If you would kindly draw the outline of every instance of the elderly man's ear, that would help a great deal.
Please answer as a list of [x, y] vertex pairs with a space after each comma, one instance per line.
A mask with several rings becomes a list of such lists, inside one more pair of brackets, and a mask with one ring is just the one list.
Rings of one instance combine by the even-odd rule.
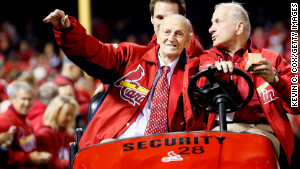
[[237, 23], [236, 26], [236, 35], [240, 35], [244, 30], [245, 32], [245, 23], [241, 21]]
[[185, 48], [188, 47], [191, 41], [191, 36], [189, 36], [186, 41]]

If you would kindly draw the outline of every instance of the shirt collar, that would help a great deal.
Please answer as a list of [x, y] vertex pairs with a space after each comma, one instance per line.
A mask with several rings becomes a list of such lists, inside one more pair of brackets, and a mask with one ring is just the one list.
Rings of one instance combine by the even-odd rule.
[[172, 74], [179, 60], [180, 56], [176, 59], [170, 63], [166, 65], [160, 57], [159, 53], [158, 53], [159, 67], [160, 68], [162, 68], [164, 66], [169, 66], [170, 68], [170, 70], [171, 74]]

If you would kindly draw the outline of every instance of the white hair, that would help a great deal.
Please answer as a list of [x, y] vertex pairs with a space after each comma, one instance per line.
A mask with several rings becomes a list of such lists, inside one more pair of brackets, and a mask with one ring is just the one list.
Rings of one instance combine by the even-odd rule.
[[56, 96], [58, 95], [58, 87], [52, 82], [47, 82], [43, 84], [38, 88], [39, 92], [39, 101], [40, 101], [46, 105], [48, 105], [51, 100]]
[[239, 21], [243, 21], [245, 24], [245, 30], [247, 34], [248, 38], [250, 35], [251, 31], [251, 27], [248, 14], [247, 12], [242, 5], [242, 3], [234, 2], [228, 2], [224, 3], [220, 3], [215, 6], [215, 10], [220, 7], [224, 6], [228, 7], [232, 7], [232, 9], [230, 10], [232, 17], [231, 17], [234, 23], [238, 23]]
[[26, 91], [30, 91], [28, 92], [33, 93], [33, 89], [32, 88], [28, 83], [20, 81], [16, 81], [12, 83], [8, 86], [7, 91], [7, 93], [10, 98], [16, 98], [18, 94], [18, 92], [21, 88], [22, 89]]

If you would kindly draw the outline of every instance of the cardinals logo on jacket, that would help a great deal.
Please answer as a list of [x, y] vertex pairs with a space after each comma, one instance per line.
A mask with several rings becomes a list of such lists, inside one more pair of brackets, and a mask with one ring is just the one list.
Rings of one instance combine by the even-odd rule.
[[275, 100], [279, 98], [280, 97], [277, 97], [275, 93], [273, 88], [269, 87], [270, 86], [269, 83], [266, 82], [264, 83], [260, 86], [257, 89], [258, 92], [260, 97], [262, 98], [263, 102], [263, 104], [266, 104]]
[[137, 69], [130, 72], [115, 82], [114, 85], [121, 88], [120, 93], [121, 98], [128, 102], [134, 106], [137, 104], [140, 105], [148, 93], [150, 91], [140, 86], [141, 85], [137, 82], [142, 79], [142, 78], [145, 74], [144, 69], [140, 66], [142, 65], [138, 65]]

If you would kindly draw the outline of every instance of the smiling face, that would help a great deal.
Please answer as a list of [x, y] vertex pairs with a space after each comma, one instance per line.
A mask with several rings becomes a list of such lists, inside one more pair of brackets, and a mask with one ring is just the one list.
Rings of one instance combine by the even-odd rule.
[[17, 90], [17, 96], [13, 98], [11, 98], [11, 102], [16, 111], [22, 115], [27, 115], [33, 103], [33, 94], [31, 92], [21, 88]]
[[154, 12], [152, 18], [151, 16], [151, 21], [153, 25], [155, 33], [157, 34], [158, 28], [162, 21], [167, 15], [174, 14], [179, 14], [179, 9], [178, 4], [174, 3], [160, 2], [156, 2], [154, 9]]
[[175, 60], [188, 45], [190, 41], [190, 37], [189, 26], [186, 21], [184, 17], [179, 15], [172, 15], [167, 17], [166, 17], [161, 24], [161, 25], [158, 31], [157, 41], [160, 46], [159, 53], [161, 58], [167, 58], [171, 61]]
[[222, 6], [218, 8], [217, 8], [213, 14], [212, 21], [212, 25], [209, 30], [209, 34], [210, 32], [212, 35], [213, 46], [215, 47], [219, 47], [227, 49], [228, 48], [235, 44], [236, 38], [236, 25], [231, 17], [231, 12], [230, 14], [231, 7], [226, 6]]
[[67, 128], [67, 127], [72, 121], [75, 115], [74, 109], [75, 110], [74, 106], [70, 105], [72, 104], [64, 104], [61, 108], [59, 112], [56, 121], [57, 119], [57, 124], [60, 128], [64, 129]]

